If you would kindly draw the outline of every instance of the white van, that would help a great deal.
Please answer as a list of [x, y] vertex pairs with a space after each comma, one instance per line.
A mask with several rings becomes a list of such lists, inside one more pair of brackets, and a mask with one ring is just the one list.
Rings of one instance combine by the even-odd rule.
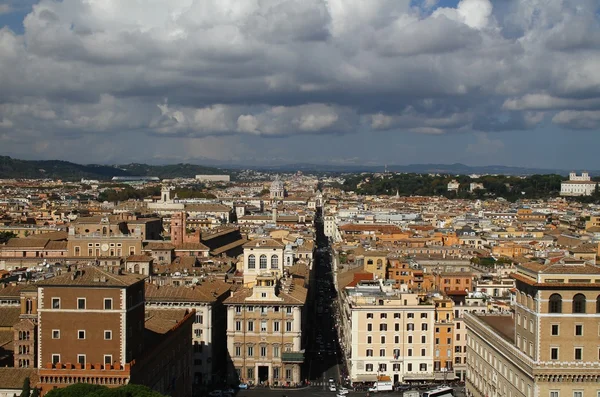
[[376, 381], [373, 387], [369, 388], [369, 392], [391, 391], [393, 391], [393, 382], [389, 381]]

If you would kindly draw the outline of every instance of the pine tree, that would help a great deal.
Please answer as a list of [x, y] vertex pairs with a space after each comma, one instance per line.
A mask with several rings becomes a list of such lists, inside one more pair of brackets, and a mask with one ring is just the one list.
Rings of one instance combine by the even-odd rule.
[[22, 388], [21, 397], [30, 397], [31, 394], [30, 381], [29, 377], [28, 377], [24, 379], [24, 380]]

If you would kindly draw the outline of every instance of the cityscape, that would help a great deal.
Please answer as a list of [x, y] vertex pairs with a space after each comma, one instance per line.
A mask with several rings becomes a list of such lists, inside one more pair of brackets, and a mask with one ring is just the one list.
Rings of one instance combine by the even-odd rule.
[[100, 0], [0, 0], [0, 397], [600, 397], [600, 163], [595, 149], [600, 143], [600, 3], [596, 0]]

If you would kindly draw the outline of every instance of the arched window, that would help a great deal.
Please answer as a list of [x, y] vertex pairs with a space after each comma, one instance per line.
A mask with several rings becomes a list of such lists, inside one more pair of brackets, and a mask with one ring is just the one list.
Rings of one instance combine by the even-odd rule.
[[581, 294], [577, 294], [573, 297], [572, 308], [572, 313], [586, 313], [586, 299], [585, 295]]
[[107, 235], [107, 228], [105, 227], [103, 227], [102, 231], [103, 229], [103, 235]]
[[260, 256], [260, 261], [259, 266], [260, 264], [260, 269], [267, 269], [267, 256], [263, 254], [263, 255]]
[[552, 294], [549, 299], [549, 313], [562, 313], [562, 296], [559, 294]]
[[600, 296], [599, 294], [596, 300], [596, 313], [600, 313]]
[[255, 269], [255, 257], [252, 253], [248, 258], [248, 268], [251, 269]]
[[278, 267], [278, 256], [276, 255], [272, 255], [271, 258], [271, 269], [277, 269]]

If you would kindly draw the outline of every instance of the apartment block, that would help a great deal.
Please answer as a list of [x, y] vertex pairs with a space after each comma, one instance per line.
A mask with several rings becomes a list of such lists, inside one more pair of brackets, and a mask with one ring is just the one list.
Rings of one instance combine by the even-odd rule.
[[600, 346], [598, 318], [600, 314], [600, 268], [585, 262], [563, 261], [549, 263], [533, 262], [517, 265], [517, 272], [512, 276], [515, 280], [517, 292], [514, 315], [481, 315], [469, 314], [465, 316], [468, 338], [468, 355], [467, 388], [473, 396], [501, 395], [518, 396], [582, 397], [600, 394]]
[[266, 274], [252, 275], [253, 287], [240, 289], [224, 302], [227, 307], [227, 346], [230, 363], [230, 383], [238, 380], [252, 384], [293, 385], [301, 382], [301, 366], [304, 360], [302, 341], [302, 333], [305, 322], [304, 313], [307, 291], [301, 280], [285, 277], [279, 279], [276, 275]]
[[435, 379], [434, 368], [434, 343], [435, 305], [424, 298], [407, 290], [393, 289], [391, 283], [386, 283], [381, 280], [361, 281], [355, 287], [346, 289], [347, 298], [344, 304], [348, 305], [351, 317], [350, 366], [350, 377], [352, 382], [371, 382], [376, 380], [378, 375], [389, 376], [395, 383], [410, 380], [431, 380]]

